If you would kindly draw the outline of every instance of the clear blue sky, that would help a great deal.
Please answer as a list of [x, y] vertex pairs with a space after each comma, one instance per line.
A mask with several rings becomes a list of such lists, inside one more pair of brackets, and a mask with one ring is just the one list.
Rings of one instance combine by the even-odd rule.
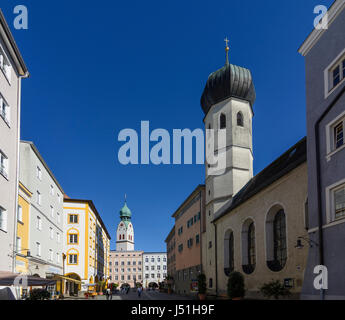
[[[31, 74], [30, 79], [23, 81], [22, 98], [22, 139], [34, 141], [41, 153], [69, 197], [93, 199], [112, 237], [112, 248], [115, 247], [115, 233], [126, 192], [128, 196], [128, 205], [132, 211], [137, 250], [154, 251], [166, 250], [164, 240], [173, 225], [172, 214], [197, 185], [204, 182], [204, 169], [202, 165], [178, 166], [123, 166], [118, 163], [117, 152], [121, 144], [117, 142], [118, 132], [124, 128], [139, 128], [141, 120], [149, 120], [152, 128], [203, 128], [203, 114], [199, 102], [208, 75], [224, 64], [224, 37], [230, 38], [230, 62], [251, 69], [258, 98], [254, 106], [254, 169], [256, 174], [306, 134], [305, 115], [305, 90], [304, 59], [296, 51], [313, 28], [314, 8], [318, 4], [330, 5], [332, 0], [250, 1], [231, 0], [225, 1], [89, 1], [65, 0], [57, 1], [1, 0], [1, 6]], [[13, 30], [13, 7], [18, 4], [27, 5], [29, 12], [29, 30]]]

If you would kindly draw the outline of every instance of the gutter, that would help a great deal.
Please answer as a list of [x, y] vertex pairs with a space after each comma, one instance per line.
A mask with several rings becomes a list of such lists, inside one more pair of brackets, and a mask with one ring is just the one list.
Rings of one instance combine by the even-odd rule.
[[[15, 272], [16, 266], [16, 253], [17, 249], [16, 247], [17, 229], [17, 225], [18, 223], [17, 218], [18, 203], [19, 191], [19, 187], [20, 153], [20, 139], [21, 129], [20, 131], [21, 125], [21, 80], [29, 77], [29, 74], [27, 70], [26, 72], [23, 76], [19, 76], [17, 80], [18, 84], [17, 93], [17, 106], [18, 110], [17, 115], [17, 161], [16, 180], [15, 178], [16, 184], [15, 200], [14, 217], [14, 224], [13, 249], [12, 247], [13, 251], [12, 257], [13, 255], [12, 268], [12, 272]], [[0, 9], [0, 13], [1, 15], [1, 11]]]
[[[320, 156], [319, 130], [319, 126], [321, 122], [329, 112], [344, 93], [345, 91], [345, 86], [344, 86], [320, 117], [315, 124], [314, 129], [316, 149], [315, 154], [316, 152], [316, 159], [317, 181], [317, 198], [318, 216], [319, 250], [319, 264], [324, 266], [324, 243], [323, 232], [322, 209], [321, 198], [322, 194], [321, 185], [321, 177], [320, 160], [321, 154]], [[324, 300], [324, 289], [321, 289], [321, 300]]]

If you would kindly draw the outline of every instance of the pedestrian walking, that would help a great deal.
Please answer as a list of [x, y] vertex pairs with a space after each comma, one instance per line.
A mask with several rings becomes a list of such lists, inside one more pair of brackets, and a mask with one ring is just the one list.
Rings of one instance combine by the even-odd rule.
[[138, 294], [139, 299], [141, 297], [142, 291], [143, 290], [141, 286], [139, 286], [137, 290]]
[[106, 290], [106, 300], [109, 300], [109, 293], [110, 289], [108, 287]]
[[126, 290], [126, 294], [128, 294], [130, 289], [129, 285]]

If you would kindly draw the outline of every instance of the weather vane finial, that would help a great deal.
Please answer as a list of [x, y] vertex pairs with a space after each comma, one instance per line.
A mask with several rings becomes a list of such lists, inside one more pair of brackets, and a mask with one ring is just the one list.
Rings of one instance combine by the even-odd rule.
[[226, 55], [226, 65], [229, 65], [229, 51], [230, 49], [228, 43], [229, 45], [229, 41], [227, 37], [224, 39], [224, 40], [226, 44], [226, 49], [225, 47]]

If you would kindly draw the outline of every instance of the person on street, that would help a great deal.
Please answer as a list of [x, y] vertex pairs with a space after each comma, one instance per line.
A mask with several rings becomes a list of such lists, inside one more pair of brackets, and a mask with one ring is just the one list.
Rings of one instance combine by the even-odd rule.
[[137, 292], [138, 292], [138, 296], [140, 299], [142, 292], [142, 288], [143, 287], [139, 286]]

